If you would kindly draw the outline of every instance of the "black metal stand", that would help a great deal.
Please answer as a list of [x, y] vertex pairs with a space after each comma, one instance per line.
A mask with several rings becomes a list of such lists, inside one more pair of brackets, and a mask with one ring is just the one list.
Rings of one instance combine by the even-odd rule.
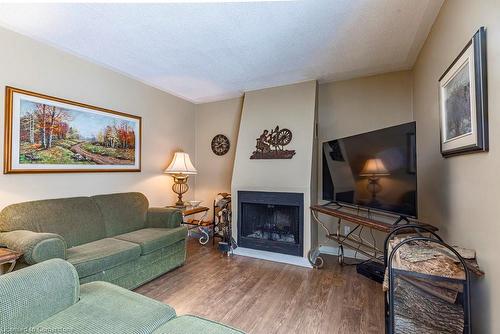
[[227, 199], [227, 203], [222, 207], [218, 206], [214, 199], [213, 206], [213, 245], [215, 245], [215, 239], [216, 237], [220, 239], [218, 246], [219, 250], [228, 255], [232, 253], [232, 250], [236, 248], [237, 246], [235, 242], [234, 243], [231, 234], [231, 219], [232, 221], [231, 212], [231, 203], [230, 194], [224, 194], [220, 193], [217, 195], [222, 195]]
[[399, 217], [393, 224], [393, 225], [397, 225], [402, 222], [405, 222], [405, 224], [409, 224], [411, 223], [408, 217], [404, 216], [399, 216]]
[[[384, 260], [388, 273], [388, 284], [389, 288], [386, 294], [385, 299], [386, 333], [402, 333], [401, 329], [395, 328], [395, 299], [396, 279], [401, 279], [415, 278], [422, 282], [444, 282], [454, 284], [458, 284], [462, 286], [462, 291], [454, 304], [462, 305], [464, 318], [463, 322], [464, 326], [463, 333], [471, 334], [470, 301], [470, 275], [465, 261], [456, 250], [447, 244], [433, 231], [418, 225], [404, 225], [397, 228], [388, 235], [384, 243], [385, 253]], [[465, 279], [450, 278], [394, 268], [394, 257], [397, 252], [402, 246], [417, 242], [423, 241], [427, 244], [435, 244], [445, 248], [457, 258], [463, 268], [465, 275]], [[388, 246], [390, 239], [404, 231], [408, 232], [408, 228], [412, 228], [419, 235], [406, 238], [394, 246], [390, 254], [388, 254]], [[412, 319], [418, 327], [418, 319]], [[428, 232], [428, 237], [421, 235]], [[412, 304], [408, 308], [415, 308]]]
[[224, 241], [224, 235], [222, 234], [221, 227], [221, 222], [219, 217], [216, 213], [217, 205], [216, 207], [216, 202], [214, 199], [213, 204], [213, 228], [212, 235], [213, 247], [215, 244], [215, 238], [219, 238], [222, 241]]
[[[397, 227], [392, 231], [388, 234], [384, 242], [384, 268], [387, 268], [388, 252], [388, 245], [390, 240], [394, 237], [409, 229], [414, 229], [415, 233], [419, 235], [423, 232], [429, 233], [429, 235], [437, 239], [443, 241], [435, 232], [430, 230], [425, 227], [420, 226], [416, 224], [410, 224], [398, 227]], [[384, 296], [385, 306], [385, 323], [386, 333], [390, 333], [389, 330], [389, 313], [388, 292], [385, 292]]]

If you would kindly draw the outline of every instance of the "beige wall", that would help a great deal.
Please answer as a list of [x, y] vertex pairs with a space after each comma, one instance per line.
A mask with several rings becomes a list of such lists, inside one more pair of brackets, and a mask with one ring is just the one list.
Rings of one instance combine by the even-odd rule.
[[[418, 128], [417, 143], [419, 183], [419, 208], [422, 219], [440, 225], [442, 234], [447, 241], [476, 249], [479, 263], [486, 273], [485, 278], [474, 284], [473, 295], [473, 321], [474, 333], [500, 333], [500, 284], [500, 261], [498, 257], [498, 248], [500, 233], [498, 202], [500, 198], [500, 188], [498, 180], [498, 172], [500, 164], [500, 149], [498, 142], [500, 135], [500, 46], [500, 2], [495, 0], [485, 1], [453, 0], [445, 3], [417, 60], [414, 70], [414, 110]], [[445, 159], [440, 156], [439, 142], [438, 79], [481, 25], [487, 28], [487, 49], [490, 152], [465, 155]]]
[[[319, 85], [318, 130], [318, 147], [319, 175], [321, 175], [321, 158], [322, 150], [321, 146], [323, 142], [408, 122], [413, 121], [412, 104], [412, 75], [410, 71], [403, 71], [385, 74]], [[336, 243], [326, 238], [324, 230], [319, 228], [318, 237], [319, 244], [335, 247]], [[319, 199], [321, 199], [321, 179], [319, 176], [318, 181]], [[384, 237], [378, 234], [377, 241], [380, 245]], [[330, 220], [329, 227], [333, 229], [336, 225]]]
[[[237, 140], [243, 98], [234, 99], [217, 102], [196, 105], [196, 166], [198, 173], [195, 178], [196, 182], [196, 200], [203, 200], [203, 205], [212, 207], [213, 201], [216, 195], [221, 192], [231, 192], [231, 180]], [[211, 141], [216, 134], [223, 134], [228, 137], [230, 144], [230, 149], [228, 153], [222, 156], [218, 156], [213, 153], [211, 149]]]
[[[233, 213], [233, 237], [237, 238], [237, 191], [268, 191], [304, 193], [304, 208], [309, 208], [311, 201], [313, 147], [317, 85], [315, 81], [301, 83], [249, 92], [245, 94], [238, 136], [238, 141], [232, 179]], [[255, 149], [256, 139], [264, 129], [270, 129], [277, 126], [290, 129], [293, 133], [293, 139], [286, 149], [293, 149], [297, 151], [292, 159], [249, 159]], [[304, 252], [306, 255], [311, 245], [310, 214], [304, 209]]]
[[357, 134], [411, 121], [413, 120], [412, 109], [412, 75], [410, 70], [391, 73], [323, 84], [319, 85], [318, 133], [319, 141], [322, 142]]
[[[318, 155], [321, 154], [320, 144], [325, 141], [412, 121], [412, 75], [410, 71], [402, 71], [387, 74], [336, 82], [319, 85], [318, 98]], [[228, 189], [231, 182], [231, 172], [233, 167], [234, 151], [232, 151], [236, 146], [236, 138], [231, 138], [232, 134], [237, 137], [241, 112], [241, 98], [232, 100], [196, 105], [196, 147], [197, 151], [196, 160], [199, 173], [196, 177], [196, 197], [209, 206], [215, 193]], [[220, 132], [228, 135], [231, 141], [231, 150], [226, 156], [218, 157], [211, 152], [210, 145], [211, 137]], [[323, 230], [319, 230], [319, 243], [324, 245], [335, 246], [335, 244], [325, 238]], [[247, 145], [247, 155], [254, 149], [253, 141]]]
[[[5, 85], [7, 85], [141, 116], [143, 120], [142, 143], [142, 173], [101, 173], [0, 175], [0, 207], [13, 203], [28, 200], [127, 191], [140, 191], [145, 193], [153, 205], [164, 205], [174, 202], [174, 197], [170, 188], [172, 179], [162, 173], [175, 151], [181, 149], [194, 155], [195, 148], [194, 125], [195, 120], [194, 105], [116, 73], [7, 30], [0, 28], [0, 41], [2, 48], [0, 55], [0, 101], [4, 100]], [[4, 128], [4, 118], [0, 117], [0, 129]], [[3, 153], [3, 136], [1, 136], [0, 149]]]
[[[500, 313], [500, 287], [493, 282], [500, 280], [500, 267], [496, 258], [498, 238], [500, 234], [500, 225], [497, 218], [496, 202], [500, 197], [500, 188], [495, 182], [500, 164], [500, 152], [495, 143], [499, 133], [500, 115], [495, 111], [499, 108], [500, 98], [494, 93], [500, 90], [500, 8], [500, 1], [481, 1], [453, 0], [445, 3], [421, 52], [413, 71], [404, 71], [319, 85], [318, 122], [318, 145], [326, 141], [415, 120], [417, 124], [419, 215], [421, 220], [440, 226], [442, 235], [450, 242], [477, 249], [480, 264], [486, 272], [486, 277], [474, 285], [474, 333], [500, 333], [500, 321], [493, 316]], [[438, 78], [465, 45], [467, 41], [482, 24], [487, 27], [490, 145], [491, 152], [443, 159], [439, 153]], [[320, 229], [319, 243], [336, 246], [324, 238], [323, 233]], [[230, 182], [230, 176], [226, 175], [218, 181], [222, 187]], [[233, 129], [227, 132], [237, 131], [237, 124]], [[203, 128], [204, 124], [198, 122], [198, 127]]]
[[[415, 118], [418, 130], [419, 211], [421, 220], [440, 225], [444, 237], [450, 242], [477, 249], [480, 264], [486, 272], [486, 277], [476, 284], [474, 290], [474, 333], [500, 333], [500, 320], [494, 316], [500, 313], [500, 286], [494, 283], [500, 279], [496, 245], [500, 232], [496, 203], [500, 196], [500, 188], [497, 184], [500, 153], [496, 144], [500, 131], [500, 98], [496, 92], [500, 91], [500, 2], [492, 0], [488, 1], [450, 0], [445, 3], [419, 56], [413, 72], [399, 72], [320, 85], [318, 114], [320, 142], [410, 121]], [[0, 58], [0, 101], [4, 101], [4, 86], [8, 85], [137, 115], [143, 117], [142, 173], [109, 173], [0, 175], [0, 207], [25, 200], [125, 191], [143, 191], [154, 205], [164, 205], [175, 200], [170, 188], [171, 178], [161, 173], [177, 149], [190, 153], [200, 173], [196, 178], [197, 197], [209, 204], [217, 191], [229, 190], [241, 105], [240, 99], [196, 106], [119, 74], [4, 29], [0, 29], [0, 41], [3, 46]], [[482, 25], [487, 27], [490, 137], [490, 152], [444, 159], [439, 152], [438, 103], [437, 80], [473, 34]], [[233, 148], [228, 155], [220, 158], [211, 153], [209, 141], [218, 131], [228, 135]], [[185, 198], [195, 198], [193, 189]], [[4, 149], [1, 137], [0, 150]], [[4, 126], [1, 116], [0, 129]]]

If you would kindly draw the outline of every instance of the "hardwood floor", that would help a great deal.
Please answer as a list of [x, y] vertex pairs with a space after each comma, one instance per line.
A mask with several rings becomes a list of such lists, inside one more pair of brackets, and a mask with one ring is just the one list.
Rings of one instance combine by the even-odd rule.
[[336, 258], [327, 256], [327, 262], [324, 269], [315, 270], [240, 256], [224, 257], [209, 244], [203, 247], [195, 240], [191, 239], [188, 243], [188, 259], [184, 266], [162, 276], [135, 291], [173, 306], [179, 314], [193, 314], [224, 323], [251, 333], [384, 333], [383, 307], [383, 295], [381, 285], [357, 274], [354, 266], [341, 266], [336, 263]]

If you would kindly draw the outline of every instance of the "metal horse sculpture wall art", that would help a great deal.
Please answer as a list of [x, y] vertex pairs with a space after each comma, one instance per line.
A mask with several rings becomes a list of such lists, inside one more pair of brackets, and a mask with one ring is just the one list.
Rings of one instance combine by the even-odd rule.
[[256, 149], [251, 155], [250, 159], [290, 159], [296, 154], [295, 150], [285, 150], [284, 147], [290, 143], [292, 139], [292, 133], [288, 128], [280, 129], [278, 125], [274, 129], [270, 130], [264, 130], [262, 134], [256, 140]]

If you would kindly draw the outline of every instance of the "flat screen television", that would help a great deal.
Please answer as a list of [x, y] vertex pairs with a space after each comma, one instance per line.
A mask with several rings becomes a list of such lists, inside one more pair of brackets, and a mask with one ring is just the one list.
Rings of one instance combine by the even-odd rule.
[[323, 143], [322, 166], [322, 188], [323, 200], [378, 210], [409, 217], [417, 218], [417, 181], [416, 158], [416, 126], [415, 121], [370, 132], [334, 140]]

